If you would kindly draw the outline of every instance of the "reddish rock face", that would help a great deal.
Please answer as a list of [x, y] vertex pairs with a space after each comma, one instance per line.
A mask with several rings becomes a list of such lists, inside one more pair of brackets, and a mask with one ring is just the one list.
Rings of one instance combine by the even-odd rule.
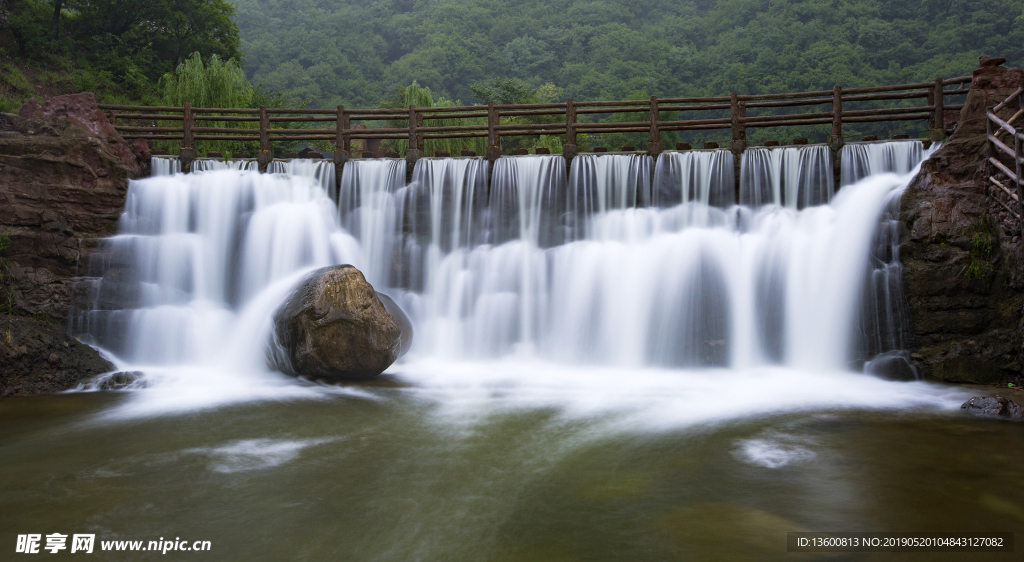
[[40, 104], [33, 98], [23, 105], [19, 112], [19, 116], [29, 120], [38, 120], [51, 123], [60, 118], [65, 118], [70, 121], [81, 125], [94, 136], [109, 144], [111, 151], [119, 157], [125, 166], [131, 168], [138, 166], [134, 149], [120, 136], [101, 110], [100, 110], [93, 94], [89, 92], [54, 97]]
[[132, 147], [120, 137], [97, 106], [93, 95], [87, 93], [56, 97], [42, 104], [27, 102], [20, 115], [0, 114], [0, 230], [6, 230], [12, 242], [4, 256], [14, 285], [5, 284], [0, 295], [6, 303], [5, 291], [12, 290], [14, 314], [48, 317], [63, 325], [67, 321], [72, 287], [76, 276], [85, 274], [89, 255], [95, 250], [99, 239], [116, 233], [118, 219], [123, 210], [129, 179], [144, 174], [135, 150], [148, 153], [148, 147]]
[[[935, 155], [923, 164], [921, 172], [909, 185], [901, 201], [901, 222], [906, 226], [901, 254], [912, 320], [913, 349], [919, 370], [928, 378], [966, 382], [998, 382], [1020, 376], [1022, 335], [1019, 325], [1024, 298], [1024, 273], [1020, 242], [1011, 241], [1018, 225], [1005, 223], [1006, 216], [987, 195], [987, 172], [986, 108], [998, 105], [1024, 83], [1024, 70], [998, 66], [998, 59], [986, 59], [976, 72], [955, 132]], [[1019, 109], [1014, 103], [998, 112], [1004, 121]]]

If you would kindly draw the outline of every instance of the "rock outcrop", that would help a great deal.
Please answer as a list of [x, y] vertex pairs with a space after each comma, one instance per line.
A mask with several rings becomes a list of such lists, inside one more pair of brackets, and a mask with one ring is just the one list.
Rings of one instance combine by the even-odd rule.
[[[404, 342], [402, 325], [411, 326], [395, 303], [387, 297], [381, 298], [358, 270], [350, 265], [325, 267], [310, 275], [294, 292], [274, 316], [274, 334], [268, 355], [270, 365], [289, 375], [328, 380], [355, 380], [372, 378], [380, 374], [398, 358], [411, 340]], [[402, 315], [397, 322], [394, 313]]]
[[99, 109], [91, 93], [55, 97], [41, 105], [33, 101], [25, 104], [20, 115], [0, 114], [0, 230], [4, 230], [12, 242], [3, 257], [9, 271], [3, 290], [11, 292], [13, 314], [48, 317], [63, 325], [67, 321], [74, 279], [96, 248], [98, 240], [116, 233], [118, 219], [123, 210], [129, 179], [147, 174], [139, 158], [149, 155], [144, 144], [129, 145], [113, 128]]
[[[922, 168], [902, 197], [900, 219], [905, 228], [901, 254], [912, 321], [912, 352], [918, 369], [926, 378], [960, 382], [995, 382], [1020, 376], [1022, 332], [1020, 323], [1024, 296], [1020, 242], [1005, 234], [1000, 221], [1006, 217], [992, 212], [992, 200], [986, 196], [988, 172], [985, 108], [996, 106], [1024, 83], [1024, 70], [998, 66], [998, 60], [983, 58], [981, 67], [976, 70], [956, 131]], [[998, 113], [1005, 120], [1019, 109], [1014, 102]]]
[[68, 336], [65, 330], [52, 323], [28, 318], [0, 315], [0, 397], [57, 392], [72, 388], [91, 377], [114, 370], [115, 366], [105, 359], [94, 349]]
[[[99, 240], [115, 233], [125, 202], [129, 179], [148, 175], [148, 149], [143, 142], [127, 143], [113, 128], [90, 93], [55, 97], [42, 104], [30, 100], [18, 114], [0, 114], [0, 235], [10, 240], [0, 259], [0, 313], [11, 314], [0, 342], [0, 390], [4, 395], [59, 391], [76, 386], [81, 380], [114, 369], [96, 351], [67, 336], [66, 329], [75, 286], [90, 257], [99, 248]], [[11, 339], [6, 338], [6, 327], [10, 326]]]
[[1024, 420], [1024, 405], [1020, 405], [1002, 396], [988, 396], [986, 397], [974, 397], [961, 405], [961, 409], [973, 414]]

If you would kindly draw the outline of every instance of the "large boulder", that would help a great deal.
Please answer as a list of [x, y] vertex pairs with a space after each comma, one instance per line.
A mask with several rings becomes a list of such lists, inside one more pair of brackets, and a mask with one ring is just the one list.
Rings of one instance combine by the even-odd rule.
[[406, 350], [411, 342], [411, 324], [394, 301], [376, 292], [359, 270], [350, 265], [325, 267], [311, 274], [293, 293], [274, 316], [274, 331], [268, 357], [271, 366], [287, 374], [325, 380], [357, 380], [375, 377], [385, 370]]
[[961, 409], [973, 414], [1022, 420], [1024, 417], [1024, 405], [1020, 405], [1002, 396], [988, 396], [984, 397], [974, 397], [961, 405]]

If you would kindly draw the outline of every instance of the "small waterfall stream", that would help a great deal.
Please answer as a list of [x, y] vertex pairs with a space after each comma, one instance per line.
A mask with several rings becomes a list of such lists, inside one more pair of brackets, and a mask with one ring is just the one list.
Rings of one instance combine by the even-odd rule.
[[886, 173], [907, 174], [919, 163], [940, 147], [936, 144], [925, 150], [923, 141], [910, 140], [904, 141], [850, 143], [843, 146], [841, 156], [841, 186], [851, 185], [864, 178], [875, 174]]
[[756, 208], [768, 204], [797, 209], [824, 204], [831, 200], [834, 192], [833, 167], [830, 148], [825, 145], [766, 148], [754, 147], [744, 152], [741, 162], [741, 179], [740, 204]]

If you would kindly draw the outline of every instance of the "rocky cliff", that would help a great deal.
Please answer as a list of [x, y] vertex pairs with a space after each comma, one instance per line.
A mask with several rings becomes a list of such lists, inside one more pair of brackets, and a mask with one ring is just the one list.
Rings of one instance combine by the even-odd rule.
[[[987, 195], [989, 170], [985, 109], [999, 104], [1024, 83], [1024, 70], [1000, 66], [1004, 59], [983, 59], [975, 73], [956, 131], [922, 168], [902, 197], [900, 218], [905, 228], [901, 254], [912, 321], [912, 350], [916, 365], [927, 378], [960, 382], [1000, 382], [1018, 379], [1021, 373], [1022, 336], [1021, 315], [1024, 304], [1024, 273], [1017, 221]], [[999, 111], [1000, 118], [1009, 119], [1018, 109], [1016, 102]]]
[[[92, 365], [81, 376], [110, 365], [96, 363], [99, 354], [64, 335], [76, 277], [97, 248], [99, 240], [116, 232], [118, 218], [123, 210], [129, 179], [148, 174], [148, 150], [144, 144], [129, 144], [117, 133], [100, 110], [92, 93], [58, 96], [42, 104], [32, 101], [24, 105], [18, 115], [0, 113], [0, 234], [11, 241], [3, 254], [3, 282], [0, 291], [0, 313], [8, 314], [0, 353], [6, 360], [0, 367], [0, 393], [11, 384], [15, 369], [12, 357], [18, 357], [18, 392], [52, 391], [73, 386], [74, 368], [54, 380], [53, 384], [32, 384], [31, 377], [45, 377], [48, 365]], [[49, 352], [47, 342], [60, 347]], [[48, 361], [54, 351], [59, 361]], [[64, 356], [72, 352], [80, 354], [74, 358]]]

